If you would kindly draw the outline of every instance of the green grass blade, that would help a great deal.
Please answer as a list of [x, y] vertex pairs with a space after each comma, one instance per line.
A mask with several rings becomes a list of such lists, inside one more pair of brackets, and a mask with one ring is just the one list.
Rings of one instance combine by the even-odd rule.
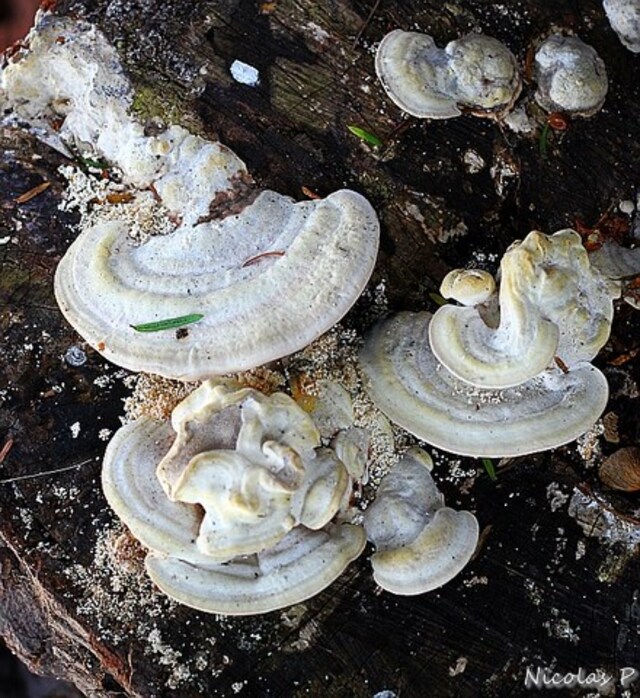
[[383, 141], [377, 136], [367, 131], [362, 128], [355, 125], [348, 125], [347, 127], [350, 132], [362, 140], [373, 146], [378, 147], [383, 145]]
[[491, 480], [496, 481], [497, 477], [495, 469], [493, 462], [490, 458], [482, 458], [482, 463], [488, 475]]

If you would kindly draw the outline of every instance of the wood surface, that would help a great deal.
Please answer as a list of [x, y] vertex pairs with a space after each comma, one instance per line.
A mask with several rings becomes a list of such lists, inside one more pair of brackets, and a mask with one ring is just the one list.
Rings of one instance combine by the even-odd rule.
[[[58, 210], [65, 182], [58, 169], [65, 159], [24, 133], [4, 128], [0, 136], [0, 449], [5, 445], [0, 466], [0, 636], [32, 669], [71, 680], [88, 696], [369, 696], [387, 690], [398, 696], [528, 696], [523, 682], [527, 666], [567, 672], [640, 668], [639, 495], [613, 495], [572, 446], [504, 463], [493, 483], [474, 459], [459, 459], [462, 471], [480, 473], [465, 494], [450, 475], [451, 458], [436, 475], [450, 504], [475, 511], [483, 529], [481, 548], [464, 572], [440, 591], [408, 599], [376, 591], [366, 553], [325, 593], [293, 609], [245, 619], [217, 618], [172, 604], [154, 590], [141, 571], [140, 553], [116, 522], [100, 491], [101, 430], [116, 430], [121, 420], [126, 374], [86, 347], [87, 362], [75, 368], [62, 359], [69, 348], [82, 343], [58, 312], [51, 287], [54, 267], [75, 235], [74, 215]], [[548, 233], [581, 222], [591, 227], [622, 200], [635, 200], [639, 177], [640, 58], [620, 45], [596, 0], [409, 1], [307, 0], [247, 1], [243, 0], [58, 1], [55, 12], [94, 21], [116, 45], [137, 88], [135, 108], [141, 118], [179, 122], [205, 136], [218, 138], [242, 157], [258, 183], [302, 200], [302, 186], [323, 195], [346, 186], [366, 194], [382, 222], [382, 246], [373, 284], [384, 280], [391, 310], [435, 308], [430, 297], [448, 270], [474, 260], [492, 270], [508, 244], [535, 228]], [[373, 71], [374, 46], [386, 32], [396, 27], [426, 31], [442, 44], [476, 27], [506, 42], [524, 66], [531, 45], [553, 27], [574, 32], [595, 47], [607, 65], [611, 86], [604, 109], [592, 119], [575, 119], [564, 132], [549, 131], [547, 147], [540, 147], [544, 116], [531, 136], [517, 135], [499, 123], [467, 115], [440, 123], [407, 118], [385, 98]], [[603, 453], [638, 443], [639, 315], [619, 302], [611, 339], [596, 361], [608, 376], [613, 392], [607, 411], [618, 415], [619, 445], [599, 437]], [[597, 512], [588, 536], [568, 512], [568, 499], [580, 490]], [[233, 82], [228, 69], [236, 58], [260, 69], [261, 82], [256, 88]], [[353, 123], [383, 138], [385, 145], [377, 153], [348, 132]], [[621, 528], [628, 542], [608, 543], [596, 536], [600, 522]], [[462, 156], [471, 148], [487, 163], [477, 174], [467, 173]], [[358, 330], [366, 327], [366, 302], [361, 301], [347, 319]], [[22, 205], [15, 199], [44, 180], [53, 183], [47, 190]], [[625, 244], [634, 243], [634, 221], [625, 216]], [[640, 679], [629, 694], [640, 696]], [[512, 175], [498, 180], [508, 164]]]

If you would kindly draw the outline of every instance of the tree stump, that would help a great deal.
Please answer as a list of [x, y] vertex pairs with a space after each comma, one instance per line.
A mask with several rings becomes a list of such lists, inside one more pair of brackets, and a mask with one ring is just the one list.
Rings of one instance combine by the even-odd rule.
[[[86, 346], [61, 317], [51, 292], [54, 268], [74, 236], [75, 216], [58, 209], [65, 182], [58, 169], [66, 159], [18, 130], [3, 128], [0, 137], [0, 289], [2, 298], [0, 388], [0, 636], [35, 671], [67, 678], [88, 696], [371, 696], [387, 690], [398, 696], [524, 696], [526, 668], [549, 668], [561, 673], [602, 670], [613, 676], [618, 690], [622, 667], [640, 668], [640, 600], [638, 495], [614, 495], [601, 484], [592, 465], [619, 446], [638, 444], [639, 316], [620, 301], [611, 339], [596, 361], [612, 384], [608, 431], [578, 452], [575, 445], [503, 463], [495, 483], [475, 460], [438, 454], [434, 474], [451, 505], [475, 511], [483, 529], [479, 551], [464, 572], [441, 590], [416, 597], [398, 597], [376, 591], [366, 553], [322, 595], [292, 608], [250, 618], [214, 617], [174, 604], [154, 589], [141, 568], [141, 552], [111, 513], [100, 490], [100, 463], [108, 436], [119, 427], [127, 375]], [[431, 297], [448, 269], [473, 263], [492, 270], [508, 245], [534, 228], [547, 232], [578, 225], [595, 227], [604, 215], [624, 218], [628, 245], [640, 235], [637, 219], [616, 210], [620, 201], [635, 201], [640, 174], [640, 58], [625, 49], [611, 30], [599, 2], [512, 0], [492, 5], [481, 0], [381, 0], [278, 0], [269, 3], [244, 0], [60, 0], [54, 12], [93, 21], [117, 47], [136, 88], [135, 109], [141, 119], [160, 118], [224, 142], [242, 158], [260, 185], [301, 199], [305, 188], [323, 196], [346, 185], [369, 197], [382, 223], [382, 246], [372, 285], [384, 282], [390, 310], [435, 308]], [[395, 28], [425, 30], [441, 45], [476, 27], [508, 44], [523, 66], [530, 63], [530, 47], [553, 28], [574, 32], [595, 47], [607, 66], [611, 86], [604, 109], [591, 119], [575, 119], [564, 132], [545, 129], [542, 116], [531, 135], [516, 134], [498, 122], [466, 115], [437, 123], [408, 118], [386, 99], [373, 71], [374, 46], [388, 30]], [[259, 70], [256, 87], [235, 82], [229, 69], [235, 59]], [[348, 131], [353, 123], [382, 138], [384, 145], [375, 150]], [[366, 330], [366, 299], [356, 304], [346, 322]], [[50, 188], [22, 204], [15, 199], [45, 180]], [[73, 346], [87, 355], [79, 366], [67, 359]], [[480, 169], [469, 170], [469, 152]]]

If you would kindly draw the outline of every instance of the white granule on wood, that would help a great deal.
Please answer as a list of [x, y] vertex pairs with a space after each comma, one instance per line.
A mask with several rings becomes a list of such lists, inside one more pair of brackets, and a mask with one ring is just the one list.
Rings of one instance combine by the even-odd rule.
[[588, 431], [577, 439], [577, 448], [578, 452], [585, 464], [587, 468], [593, 467], [601, 460], [602, 454], [600, 440], [600, 436], [604, 434], [605, 429], [602, 420], [598, 420], [594, 426]]
[[387, 419], [374, 405], [365, 390], [358, 362], [358, 353], [364, 340], [352, 329], [347, 329], [338, 324], [306, 348], [289, 358], [286, 363], [285, 372], [290, 386], [297, 385], [308, 395], [317, 394], [318, 381], [334, 381], [346, 389], [352, 399], [354, 414], [354, 426], [366, 429], [371, 439], [367, 468], [369, 479], [367, 483], [375, 489], [384, 475], [396, 464], [402, 454], [415, 443], [415, 439], [401, 429], [392, 427]]
[[565, 505], [569, 499], [569, 494], [563, 492], [557, 482], [553, 482], [548, 485], [546, 490], [547, 498], [550, 504], [551, 511], [555, 512]]
[[124, 406], [125, 414], [122, 420], [125, 424], [144, 416], [160, 421], [169, 419], [173, 409], [194, 390], [198, 387], [199, 383], [178, 381], [151, 374], [140, 373], [127, 377], [124, 381], [125, 385], [133, 390], [132, 395], [124, 400]]
[[60, 205], [61, 210], [70, 211], [75, 210], [79, 212], [81, 217], [80, 226], [82, 230], [110, 221], [121, 221], [127, 228], [129, 236], [137, 243], [143, 243], [152, 236], [170, 233], [176, 228], [176, 218], [158, 200], [156, 195], [150, 190], [141, 191], [129, 188], [118, 182], [122, 174], [115, 168], [109, 169], [109, 177], [95, 176], [86, 173], [78, 167], [62, 166], [59, 171], [67, 179], [68, 185]]
[[122, 643], [130, 636], [140, 638], [150, 630], [148, 623], [151, 618], [162, 616], [176, 607], [176, 603], [155, 590], [144, 569], [143, 562], [144, 552], [139, 544], [130, 535], [121, 524], [100, 531], [97, 537], [93, 561], [86, 567], [79, 564], [70, 565], [63, 573], [84, 592], [78, 596], [78, 615], [90, 616], [94, 619], [100, 637], [116, 644]]
[[181, 657], [182, 653], [173, 649], [162, 641], [161, 633], [156, 626], [147, 636], [147, 644], [145, 650], [145, 654], [153, 654], [157, 655], [156, 660], [159, 664], [166, 665], [171, 665], [176, 663]]

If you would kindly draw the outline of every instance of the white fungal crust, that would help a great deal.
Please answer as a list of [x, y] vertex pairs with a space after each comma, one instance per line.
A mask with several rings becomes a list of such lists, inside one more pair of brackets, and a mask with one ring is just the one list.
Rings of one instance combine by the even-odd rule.
[[612, 28], [616, 33], [624, 46], [634, 53], [640, 52], [640, 0], [603, 0], [603, 6]]
[[375, 62], [376, 72], [389, 98], [406, 113], [422, 118], [445, 119], [461, 115], [460, 106], [476, 110], [478, 115], [486, 115], [507, 110], [513, 105], [521, 89], [521, 82], [515, 58], [505, 45], [493, 38], [473, 33], [451, 42], [443, 49], [439, 49], [430, 35], [394, 30], [384, 37], [378, 49]]
[[534, 70], [538, 86], [534, 98], [542, 108], [550, 112], [558, 111], [577, 116], [589, 117], [601, 110], [609, 87], [605, 65], [594, 49], [575, 36], [551, 35], [540, 45], [535, 55]]
[[147, 565], [153, 580], [172, 597], [193, 607], [220, 613], [248, 614], [263, 612], [302, 601], [328, 586], [361, 551], [366, 541], [361, 528], [332, 523], [348, 494], [351, 482], [346, 468], [332, 450], [319, 448], [319, 435], [309, 416], [288, 396], [277, 393], [267, 397], [252, 389], [241, 389], [230, 381], [207, 381], [174, 410], [171, 422], [158, 424], [145, 417], [120, 429], [108, 446], [103, 465], [102, 479], [105, 496], [116, 513], [150, 552]]
[[[0, 100], [14, 115], [38, 128], [49, 140], [67, 153], [66, 142], [88, 158], [101, 158], [121, 171], [123, 183], [139, 190], [135, 197], [148, 197], [150, 188], [177, 222], [175, 231], [138, 244], [129, 234], [129, 223], [119, 219], [82, 230], [59, 265], [55, 278], [55, 294], [64, 316], [93, 347], [117, 365], [189, 381], [252, 368], [302, 349], [342, 318], [361, 293], [373, 270], [378, 250], [379, 224], [373, 208], [360, 194], [344, 189], [322, 200], [297, 203], [272, 191], [258, 192], [247, 173], [244, 163], [224, 145], [202, 139], [175, 125], [152, 137], [129, 114], [134, 95], [113, 48], [91, 24], [40, 15], [25, 50], [0, 73]], [[132, 326], [197, 314], [205, 317], [181, 331], [137, 332]], [[63, 120], [59, 131], [52, 130], [49, 122]]]
[[431, 460], [425, 452], [417, 448], [409, 450], [393, 470], [383, 477], [375, 500], [365, 511], [363, 523], [369, 540], [376, 546], [376, 552], [371, 559], [375, 580], [378, 585], [394, 594], [413, 595], [428, 592], [447, 583], [465, 567], [476, 549], [479, 535], [479, 527], [476, 517], [468, 511], [458, 512], [444, 506], [443, 497], [437, 489], [429, 471]]
[[[551, 365], [556, 356], [567, 366], [592, 360], [609, 338], [615, 293], [610, 283], [592, 266], [578, 234], [571, 230], [562, 230], [550, 236], [534, 231], [521, 242], [514, 243], [503, 257], [500, 265], [499, 320], [497, 327], [488, 325], [481, 307], [442, 306], [435, 314], [429, 329], [430, 346], [438, 361], [461, 380], [481, 388], [498, 389], [516, 386], [534, 377]], [[475, 294], [482, 303], [489, 298], [488, 291], [472, 271], [456, 277], [455, 291], [457, 296], [471, 300]], [[452, 281], [449, 275], [443, 283], [443, 295], [452, 295]]]

